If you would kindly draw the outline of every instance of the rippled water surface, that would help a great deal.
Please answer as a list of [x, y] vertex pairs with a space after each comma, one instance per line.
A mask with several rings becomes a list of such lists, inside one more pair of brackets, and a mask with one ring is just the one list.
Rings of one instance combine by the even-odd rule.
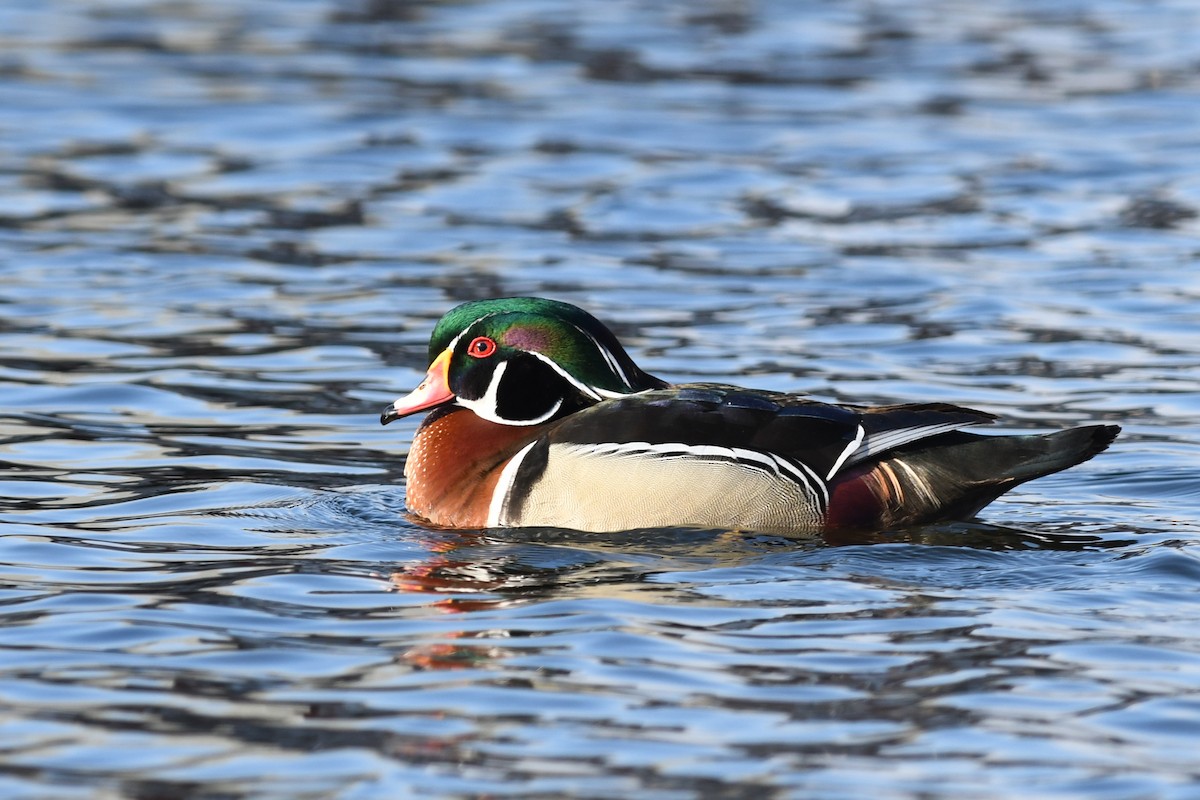
[[[371, 798], [375, 797], [904, 798], [1192, 798], [1200, 796], [1200, 464], [1200, 176], [1200, 11], [1193, 2], [647, 2], [257, 0], [249, 2], [0, 0], [0, 795], [11, 797]], [[726, 532], [650, 531], [595, 537], [561, 531], [438, 532], [405, 518], [402, 467], [415, 423], [379, 428], [378, 409], [420, 380], [429, 328], [456, 301], [519, 292], [573, 300], [611, 323], [646, 369], [674, 380], [724, 380], [858, 402], [952, 401], [1000, 414], [1002, 432], [1115, 420], [1126, 430], [1112, 449], [1083, 466], [1018, 488], [970, 522], [886, 533], [860, 542], [791, 541]]]

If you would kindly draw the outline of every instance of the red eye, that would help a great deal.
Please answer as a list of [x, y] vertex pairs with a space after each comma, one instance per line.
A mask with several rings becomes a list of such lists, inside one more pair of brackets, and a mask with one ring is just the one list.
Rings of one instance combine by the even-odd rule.
[[488, 337], [480, 336], [472, 340], [467, 349], [468, 354], [477, 358], [485, 358], [495, 353], [497, 346], [494, 340]]

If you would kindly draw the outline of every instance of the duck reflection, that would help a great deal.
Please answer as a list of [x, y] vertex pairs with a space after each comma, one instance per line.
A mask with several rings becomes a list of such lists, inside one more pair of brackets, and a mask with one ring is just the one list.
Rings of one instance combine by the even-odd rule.
[[680, 603], [681, 593], [677, 585], [647, 580], [651, 575], [678, 570], [692, 570], [748, 563], [763, 553], [747, 535], [726, 531], [650, 530], [599, 536], [567, 530], [530, 528], [505, 530], [502, 538], [487, 531], [455, 531], [430, 529], [425, 542], [430, 557], [395, 569], [389, 576], [392, 591], [437, 596], [430, 605], [442, 613], [472, 615], [471, 625], [438, 634], [440, 641], [412, 646], [402, 653], [403, 661], [423, 669], [471, 669], [511, 653], [511, 648], [496, 644], [496, 640], [531, 635], [529, 631], [513, 631], [510, 615], [502, 628], [478, 623], [494, 612], [537, 601], [594, 598], [642, 603]]
[[746, 565], [770, 553], [810, 551], [817, 548], [899, 544], [966, 547], [994, 551], [1041, 549], [1067, 551], [1121, 547], [1131, 542], [1087, 534], [1038, 531], [974, 521], [958, 522], [887, 531], [830, 534], [800, 539], [738, 531], [686, 529], [647, 529], [600, 535], [553, 528], [506, 529], [500, 537], [486, 530], [456, 531], [433, 529], [424, 543], [430, 557], [395, 570], [390, 577], [394, 591], [447, 595], [437, 605], [456, 612], [483, 610], [524, 600], [567, 594], [572, 597], [595, 595], [614, 596], [633, 591], [642, 600], [655, 589], [643, 579], [654, 572]]
[[[456, 531], [429, 528], [423, 543], [429, 555], [425, 559], [399, 567], [389, 574], [390, 588], [398, 593], [434, 595], [430, 606], [441, 613], [473, 615], [472, 624], [440, 633], [440, 642], [409, 647], [401, 657], [412, 666], [428, 669], [474, 668], [512, 652], [496, 641], [529, 634], [511, 630], [511, 616], [506, 617], [505, 628], [481, 624], [490, 613], [537, 601], [594, 598], [679, 605], [691, 596], [676, 583], [651, 579], [657, 574], [749, 566], [769, 558], [775, 563], [794, 554], [798, 559], [821, 548], [898, 544], [965, 547], [993, 551], [1044, 549], [1070, 551], [1126, 546], [1129, 542], [1076, 533], [1042, 532], [971, 521], [886, 531], [797, 539], [726, 530], [648, 529], [601, 535], [551, 528], [505, 529], [500, 536], [488, 530]], [[696, 603], [712, 603], [711, 597], [696, 594]]]

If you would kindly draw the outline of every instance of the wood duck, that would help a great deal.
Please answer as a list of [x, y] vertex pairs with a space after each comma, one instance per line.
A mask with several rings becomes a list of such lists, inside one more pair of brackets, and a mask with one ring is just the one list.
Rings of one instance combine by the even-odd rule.
[[788, 535], [811, 535], [840, 530], [876, 530], [970, 517], [1013, 486], [1083, 462], [1106, 448], [1121, 430], [1116, 425], [1096, 425], [1035, 435], [983, 436], [960, 429], [994, 420], [993, 414], [941, 403], [870, 407], [822, 403], [796, 395], [717, 384], [669, 384], [639, 369], [609, 329], [579, 307], [548, 299], [515, 297], [468, 302], [451, 309], [436, 325], [429, 344], [430, 367], [421, 385], [383, 410], [382, 424], [422, 411], [431, 411], [417, 430], [405, 467], [408, 509], [433, 524], [453, 528], [548, 526], [598, 532], [677, 526], [732, 529]]

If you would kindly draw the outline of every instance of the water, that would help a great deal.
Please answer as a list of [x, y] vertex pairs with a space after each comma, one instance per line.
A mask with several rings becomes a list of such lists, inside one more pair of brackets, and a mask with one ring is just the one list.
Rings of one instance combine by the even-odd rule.
[[[1195, 174], [1200, 13], [1191, 2], [810, 3], [300, 2], [6, 2], [0, 2], [0, 595], [0, 793], [5, 797], [278, 797], [1001, 798], [1190, 798], [1200, 796], [1200, 543], [1200, 393], [1200, 183]], [[427, 531], [404, 516], [402, 464], [415, 424], [378, 427], [378, 410], [419, 381], [432, 322], [464, 298], [541, 293], [578, 303], [611, 323], [644, 368], [673, 380], [722, 380], [857, 402], [952, 401], [1001, 414], [1001, 432], [1114, 420], [1126, 428], [1113, 449], [1081, 467], [1020, 487], [972, 521], [826, 543], [693, 530], [601, 535]]]

